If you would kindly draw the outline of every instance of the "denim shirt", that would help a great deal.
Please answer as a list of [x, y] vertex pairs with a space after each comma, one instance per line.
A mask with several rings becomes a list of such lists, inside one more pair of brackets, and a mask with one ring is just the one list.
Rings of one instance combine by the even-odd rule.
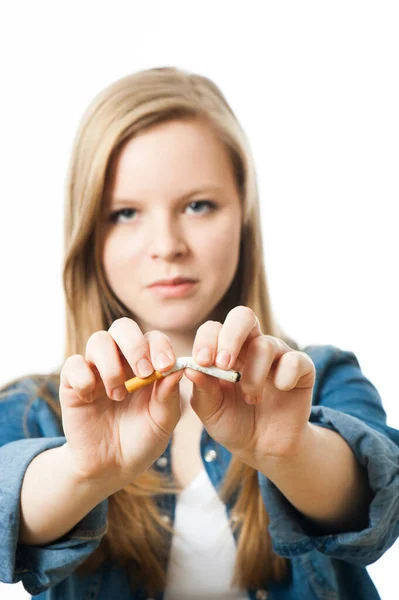
[[[262, 497], [270, 517], [269, 530], [275, 552], [289, 559], [290, 575], [285, 582], [273, 582], [264, 589], [247, 589], [250, 600], [375, 600], [379, 596], [366, 569], [367, 565], [377, 560], [395, 541], [399, 534], [399, 431], [387, 426], [385, 413], [377, 390], [363, 374], [354, 353], [329, 345], [314, 345], [302, 349], [312, 358], [317, 370], [309, 422], [338, 432], [350, 446], [359, 463], [366, 470], [373, 497], [368, 510], [368, 525], [364, 530], [326, 535], [314, 535], [310, 523], [288, 502], [275, 485], [258, 471], [258, 478]], [[107, 529], [107, 499], [94, 508], [68, 534], [42, 547], [18, 544], [20, 512], [19, 503], [23, 477], [29, 464], [37, 454], [66, 443], [61, 424], [42, 397], [27, 401], [33, 384], [28, 378], [8, 388], [0, 397], [0, 582], [9, 583], [22, 582], [26, 590], [41, 600], [108, 600], [115, 598], [138, 600], [150, 600], [143, 589], [131, 593], [126, 571], [117, 565], [103, 567], [85, 577], [79, 577], [74, 571], [98, 546]], [[229, 465], [231, 454], [208, 435], [203, 428], [200, 447], [204, 466], [213, 485], [218, 489]], [[158, 500], [161, 511], [173, 524], [176, 505], [176, 495], [165, 495]], [[171, 440], [164, 453], [151, 468], [171, 473]], [[230, 516], [232, 505], [226, 505], [226, 513]], [[162, 600], [164, 594], [160, 593], [153, 600]], [[53, 393], [58, 399], [58, 389]]]

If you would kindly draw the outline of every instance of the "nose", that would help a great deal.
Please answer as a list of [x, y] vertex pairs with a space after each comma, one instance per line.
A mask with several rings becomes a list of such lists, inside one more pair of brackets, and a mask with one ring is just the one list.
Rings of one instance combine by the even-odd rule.
[[187, 245], [185, 239], [184, 233], [180, 224], [170, 216], [163, 214], [152, 220], [150, 235], [150, 240], [148, 250], [151, 258], [161, 258], [165, 260], [170, 260], [185, 254], [187, 251]]

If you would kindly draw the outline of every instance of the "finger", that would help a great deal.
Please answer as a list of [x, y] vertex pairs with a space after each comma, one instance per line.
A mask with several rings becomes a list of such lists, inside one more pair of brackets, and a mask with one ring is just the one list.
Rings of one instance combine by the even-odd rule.
[[[223, 404], [223, 391], [218, 379], [189, 368], [185, 368], [184, 372], [188, 379], [194, 383], [190, 400], [191, 406], [201, 420], [205, 425], [213, 419]], [[231, 383], [231, 387], [236, 384]]]
[[96, 386], [96, 377], [86, 360], [82, 355], [75, 354], [67, 358], [62, 368], [60, 376], [60, 398], [61, 402], [67, 402], [68, 406], [76, 406], [92, 401]]
[[231, 369], [234, 365], [239, 368], [236, 362], [244, 343], [262, 335], [263, 335], [260, 329], [259, 322], [254, 312], [249, 307], [243, 306], [237, 306], [230, 311], [227, 316], [219, 333], [218, 340], [216, 362], [217, 366], [224, 369]]
[[161, 332], [156, 330], [145, 333], [145, 337], [149, 344], [151, 361], [152, 363], [158, 371], [166, 371], [172, 367], [175, 364], [176, 358], [171, 342], [168, 336]]
[[114, 321], [108, 331], [109, 334], [117, 345], [123, 355], [131, 368], [134, 374], [142, 378], [147, 377], [153, 373], [154, 369], [150, 355], [150, 349], [148, 341], [135, 321], [126, 317], [123, 317]]
[[89, 364], [95, 366], [103, 383], [107, 396], [111, 399], [119, 401], [124, 399], [127, 392], [124, 385], [125, 377], [125, 373], [118, 349], [118, 347], [109, 332], [105, 331], [97, 331], [91, 335], [87, 343], [85, 357]]
[[316, 372], [314, 363], [306, 353], [294, 350], [283, 355], [276, 368], [273, 378], [273, 382], [275, 387], [283, 391], [289, 391], [295, 388], [309, 388], [313, 387]]
[[197, 363], [205, 366], [209, 366], [214, 364], [218, 342], [218, 336], [222, 327], [221, 323], [214, 321], [207, 321], [198, 328], [193, 345], [192, 356]]
[[248, 346], [245, 361], [242, 370], [242, 375], [240, 381], [242, 391], [247, 395], [254, 398], [261, 395], [267, 379], [272, 368], [283, 355], [292, 351], [284, 341], [268, 335], [263, 335], [253, 339]]
[[169, 438], [178, 422], [181, 416], [180, 395], [179, 383], [183, 377], [184, 371], [180, 370], [170, 374], [155, 382], [148, 408], [152, 420], [162, 434]]

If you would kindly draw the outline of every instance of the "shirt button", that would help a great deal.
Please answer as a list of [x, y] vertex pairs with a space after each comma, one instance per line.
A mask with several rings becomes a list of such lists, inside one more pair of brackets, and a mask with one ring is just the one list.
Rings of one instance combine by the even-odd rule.
[[161, 518], [166, 524], [170, 524], [171, 522], [171, 518], [167, 515], [165, 514], [161, 516]]
[[211, 449], [206, 452], [205, 457], [204, 457], [206, 462], [212, 462], [217, 456], [217, 454], [215, 450], [213, 449]]
[[165, 468], [167, 466], [168, 462], [168, 461], [167, 457], [163, 456], [162, 456], [156, 460], [156, 465], [161, 468]]
[[262, 589], [258, 589], [256, 592], [255, 596], [256, 600], [267, 600], [268, 596], [268, 592], [266, 590]]

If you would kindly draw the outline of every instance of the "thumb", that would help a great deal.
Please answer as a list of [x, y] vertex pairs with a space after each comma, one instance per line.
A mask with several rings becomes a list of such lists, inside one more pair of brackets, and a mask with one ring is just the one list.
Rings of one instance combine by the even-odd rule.
[[217, 413], [223, 402], [223, 391], [217, 378], [202, 373], [193, 369], [187, 368], [184, 371], [186, 376], [193, 384], [192, 395], [190, 401], [191, 406], [205, 426], [212, 421], [213, 416]]
[[152, 418], [161, 429], [170, 436], [174, 429], [180, 419], [181, 414], [180, 399], [180, 391], [179, 384], [184, 374], [184, 370], [179, 370], [168, 375], [160, 379], [155, 382], [149, 405], [149, 411]]

